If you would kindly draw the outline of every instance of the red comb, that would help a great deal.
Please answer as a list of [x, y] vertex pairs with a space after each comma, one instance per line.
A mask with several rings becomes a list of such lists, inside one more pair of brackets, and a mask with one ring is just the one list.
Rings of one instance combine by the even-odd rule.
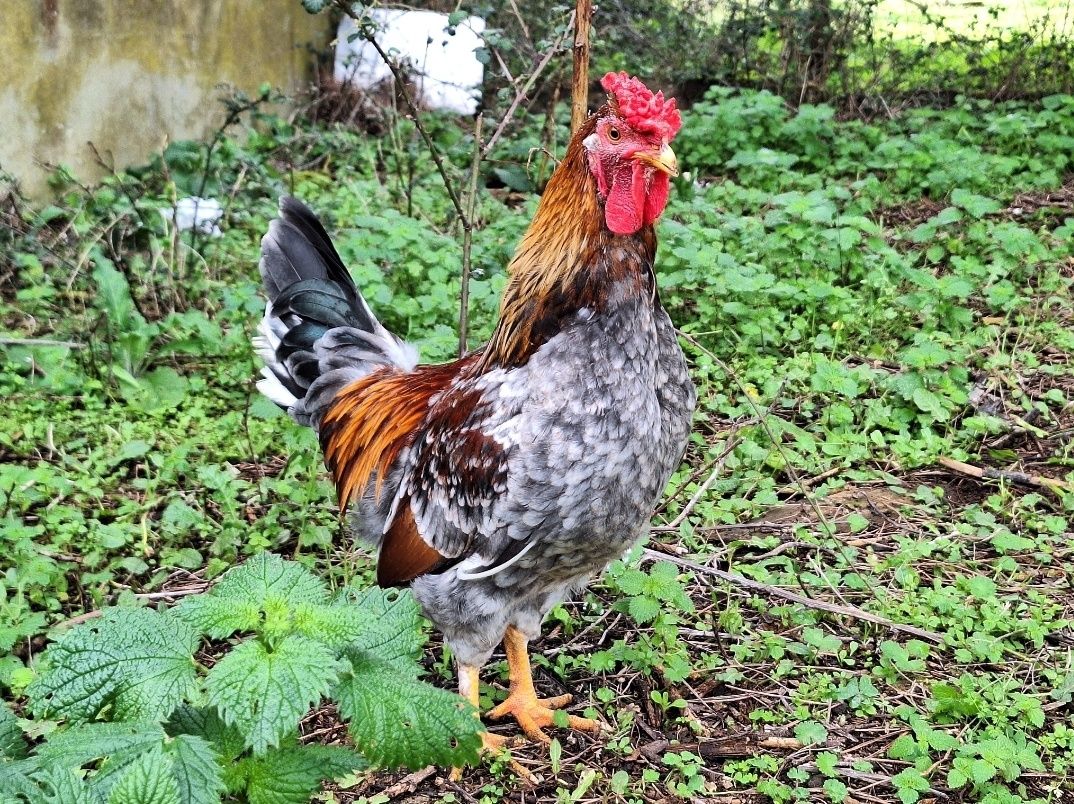
[[638, 131], [655, 135], [666, 141], [671, 141], [681, 128], [681, 117], [674, 98], [665, 100], [662, 92], [652, 93], [637, 77], [630, 77], [624, 72], [617, 73], [608, 72], [601, 81], [602, 87], [614, 98], [620, 114], [631, 127]]

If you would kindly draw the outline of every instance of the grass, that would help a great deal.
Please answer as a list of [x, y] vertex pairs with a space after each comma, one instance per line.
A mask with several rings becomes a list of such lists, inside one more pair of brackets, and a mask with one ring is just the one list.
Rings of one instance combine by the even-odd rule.
[[[577, 710], [608, 723], [600, 738], [559, 732], [552, 748], [521, 746], [514, 755], [544, 779], [524, 794], [503, 763], [471, 771], [456, 785], [443, 772], [351, 775], [319, 796], [326, 801], [606, 801], [1064, 801], [1074, 754], [1071, 559], [1074, 464], [1074, 211], [1074, 98], [1054, 96], [1034, 105], [964, 103], [947, 110], [918, 109], [878, 123], [836, 120], [831, 108], [806, 106], [793, 116], [775, 96], [717, 91], [691, 111], [676, 147], [687, 168], [660, 229], [661, 296], [682, 331], [701, 399], [686, 463], [673, 478], [645, 552], [614, 565], [602, 582], [551, 614], [534, 662], [545, 693], [575, 692]], [[371, 581], [370, 563], [338, 521], [315, 441], [256, 394], [250, 336], [262, 309], [255, 268], [259, 241], [281, 192], [294, 192], [325, 215], [343, 256], [383, 322], [437, 361], [453, 352], [460, 255], [449, 204], [405, 123], [384, 138], [257, 117], [248, 128], [219, 142], [206, 175], [204, 144], [175, 143], [155, 162], [84, 191], [69, 182], [55, 204], [34, 209], [13, 195], [3, 200], [0, 260], [1, 387], [7, 425], [0, 434], [0, 515], [6, 564], [0, 579], [0, 683], [17, 709], [51, 629], [90, 610], [149, 592], [157, 604], [264, 548], [296, 558], [336, 586]], [[474, 245], [473, 343], [490, 332], [506, 262], [534, 208], [533, 194], [486, 188]], [[158, 212], [203, 183], [207, 194], [227, 202], [221, 237], [174, 232]], [[451, 121], [429, 121], [461, 176], [471, 147]], [[332, 709], [320, 709], [302, 724], [308, 742], [347, 740]], [[535, 120], [497, 154], [497, 171], [523, 162], [541, 127]], [[449, 660], [433, 649], [425, 665], [441, 686], [452, 685]], [[503, 663], [486, 672], [485, 706], [503, 698]], [[949, 468], [952, 460], [995, 471], [998, 479], [979, 479]]]

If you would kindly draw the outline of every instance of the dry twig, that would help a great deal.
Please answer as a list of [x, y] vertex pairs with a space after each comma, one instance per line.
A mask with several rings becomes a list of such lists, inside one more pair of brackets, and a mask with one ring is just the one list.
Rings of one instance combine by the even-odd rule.
[[670, 555], [665, 554], [649, 549], [644, 549], [642, 558], [647, 560], [668, 561], [682, 567], [704, 575], [709, 575], [758, 593], [781, 598], [806, 607], [848, 617], [904, 632], [942, 646], [945, 639], [940, 634], [913, 626], [894, 622], [851, 605], [840, 605], [810, 598], [779, 587], [772, 586], [749, 579], [735, 573], [728, 572]]
[[1040, 488], [1045, 487], [1054, 491], [1067, 492], [1074, 490], [1071, 484], [1062, 480], [1021, 472], [1001, 470], [990, 467], [979, 467], [946, 457], [940, 457], [937, 462], [949, 470], [978, 479], [996, 479], [1020, 485]]

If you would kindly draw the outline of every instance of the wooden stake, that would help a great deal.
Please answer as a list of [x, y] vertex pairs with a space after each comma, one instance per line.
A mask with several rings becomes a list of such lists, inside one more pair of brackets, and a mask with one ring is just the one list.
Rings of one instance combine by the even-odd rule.
[[578, 131], [588, 115], [588, 80], [589, 58], [589, 42], [592, 12], [592, 0], [577, 0], [575, 18], [574, 56], [573, 61], [571, 129], [573, 133]]

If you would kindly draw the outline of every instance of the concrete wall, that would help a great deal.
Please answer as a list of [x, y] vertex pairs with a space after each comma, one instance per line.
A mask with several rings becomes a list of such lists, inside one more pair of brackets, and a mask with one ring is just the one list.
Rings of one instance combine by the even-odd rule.
[[16, 176], [27, 193], [39, 198], [48, 194], [42, 162], [67, 164], [81, 180], [91, 182], [102, 175], [87, 141], [119, 167], [142, 162], [167, 141], [202, 137], [223, 119], [219, 98], [226, 84], [254, 93], [263, 82], [290, 92], [306, 85], [313, 75], [313, 59], [305, 45], [323, 46], [332, 35], [327, 15], [309, 16], [297, 0], [0, 0], [0, 168]]

